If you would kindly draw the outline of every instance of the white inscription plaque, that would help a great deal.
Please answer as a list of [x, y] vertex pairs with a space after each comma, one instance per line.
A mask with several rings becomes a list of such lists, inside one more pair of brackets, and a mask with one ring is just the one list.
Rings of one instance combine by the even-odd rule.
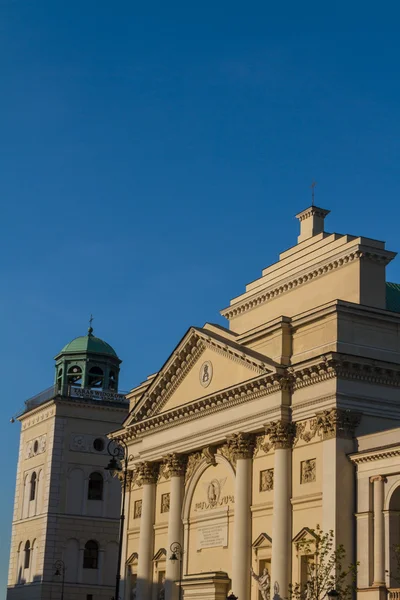
[[205, 548], [218, 547], [223, 547], [227, 546], [228, 540], [228, 527], [227, 523], [223, 524], [218, 524], [203, 526], [198, 527], [198, 542], [197, 546], [200, 550]]

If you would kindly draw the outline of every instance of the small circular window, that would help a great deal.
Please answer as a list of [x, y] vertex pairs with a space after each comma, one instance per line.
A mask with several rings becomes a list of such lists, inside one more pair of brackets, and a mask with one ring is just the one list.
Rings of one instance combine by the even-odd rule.
[[38, 452], [39, 446], [38, 440], [35, 440], [33, 448], [35, 455]]
[[100, 452], [104, 450], [105, 445], [103, 439], [99, 438], [96, 438], [93, 443], [93, 446], [96, 451]]

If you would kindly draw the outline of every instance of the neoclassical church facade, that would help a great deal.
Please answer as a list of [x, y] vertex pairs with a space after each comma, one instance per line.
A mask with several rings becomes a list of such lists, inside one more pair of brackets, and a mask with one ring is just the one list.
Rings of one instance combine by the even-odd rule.
[[304, 583], [313, 555], [304, 555], [298, 542], [307, 538], [318, 523], [324, 531], [334, 530], [336, 544], [344, 544], [349, 561], [359, 558], [358, 595], [373, 600], [398, 593], [391, 570], [391, 546], [399, 541], [400, 515], [400, 400], [400, 287], [386, 282], [385, 267], [395, 256], [380, 240], [325, 232], [325, 219], [329, 211], [312, 206], [297, 215], [301, 227], [297, 244], [286, 251], [221, 312], [230, 325], [226, 328], [208, 323], [201, 327], [191, 327], [161, 368], [129, 393], [130, 412], [122, 427], [110, 435], [128, 444], [129, 480], [123, 554], [123, 600], [177, 600], [183, 592], [185, 600], [223, 600], [231, 590], [241, 600], [261, 599], [257, 578], [267, 569], [271, 578], [270, 596], [287, 597], [290, 582]]
[[[221, 312], [229, 326], [209, 324], [190, 328], [159, 371], [126, 394], [118, 393], [119, 359], [112, 348], [90, 332], [70, 343], [56, 357], [55, 386], [29, 401], [20, 416], [21, 430], [7, 600], [98, 600], [113, 597], [117, 560], [121, 490], [119, 481], [106, 471], [108, 438], [126, 444], [128, 461], [125, 528], [123, 534], [120, 600], [224, 600], [231, 591], [241, 600], [262, 600], [259, 583], [269, 574], [268, 598], [287, 598], [289, 583], [304, 583], [315, 556], [301, 545], [318, 523], [324, 531], [334, 531], [336, 544], [344, 544], [349, 561], [359, 560], [357, 591], [360, 600], [400, 600], [399, 576], [392, 549], [400, 540], [400, 286], [386, 282], [386, 266], [395, 256], [382, 241], [324, 231], [328, 211], [313, 205], [296, 216], [301, 226], [297, 244], [280, 254], [278, 261], [270, 266]], [[65, 566], [65, 587], [54, 564], [61, 560]]]
[[120, 482], [106, 470], [109, 459], [107, 434], [113, 428], [119, 427], [126, 417], [128, 408], [125, 395], [118, 394], [118, 380], [121, 361], [111, 346], [94, 335], [91, 326], [87, 335], [76, 338], [64, 347], [56, 357], [54, 385], [26, 402], [24, 410], [17, 417], [21, 424], [21, 429], [12, 530], [7, 600], [108, 600], [113, 596], [116, 578], [121, 491]]

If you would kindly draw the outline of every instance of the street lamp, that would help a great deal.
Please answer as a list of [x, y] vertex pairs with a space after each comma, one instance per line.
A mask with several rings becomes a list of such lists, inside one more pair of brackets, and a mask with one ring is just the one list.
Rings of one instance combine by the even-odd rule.
[[115, 598], [119, 599], [120, 576], [122, 553], [123, 537], [125, 514], [125, 499], [128, 468], [128, 445], [122, 440], [117, 441], [112, 440], [108, 443], [107, 450], [111, 458], [108, 465], [104, 468], [114, 475], [119, 472], [123, 473], [123, 479], [122, 502], [120, 517], [119, 542], [115, 591]]
[[226, 600], [238, 600], [238, 596], [237, 598], [233, 593], [232, 591], [230, 594], [231, 595], [228, 595]]
[[327, 592], [328, 599], [331, 600], [338, 600], [339, 594], [335, 589], [331, 589], [331, 590]]
[[183, 553], [182, 545], [178, 542], [173, 542], [170, 547], [171, 553], [170, 560], [174, 562], [174, 563], [178, 560], [180, 560], [179, 579], [179, 600], [182, 600], [182, 581], [183, 561], [182, 557]]
[[65, 599], [64, 598], [64, 593], [65, 573], [66, 569], [65, 564], [62, 560], [57, 560], [54, 565], [55, 572], [54, 575], [58, 577], [62, 576], [62, 580], [61, 585], [62, 585], [61, 590], [61, 600]]

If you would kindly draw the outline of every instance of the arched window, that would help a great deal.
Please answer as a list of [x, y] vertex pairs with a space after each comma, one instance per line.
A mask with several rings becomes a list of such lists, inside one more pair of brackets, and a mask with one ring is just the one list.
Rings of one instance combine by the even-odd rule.
[[37, 476], [36, 472], [33, 472], [31, 476], [30, 483], [30, 501], [33, 501], [35, 498], [36, 494]]
[[25, 554], [24, 561], [24, 569], [28, 569], [30, 565], [30, 553], [31, 555], [30, 540], [26, 541], [24, 550]]
[[62, 386], [62, 380], [63, 370], [61, 367], [58, 371], [57, 378], [57, 385], [58, 391], [60, 391]]
[[108, 386], [110, 390], [116, 390], [116, 375], [114, 371], [110, 371], [109, 374], [109, 386]]
[[88, 569], [98, 569], [98, 546], [97, 542], [93, 540], [89, 540], [86, 544], [84, 550], [83, 568]]
[[92, 367], [89, 371], [89, 387], [92, 388], [102, 388], [103, 384], [103, 372], [101, 368], [97, 367]]
[[68, 370], [68, 376], [67, 380], [69, 385], [74, 385], [76, 386], [81, 385], [82, 379], [82, 370], [79, 366], [75, 365], [71, 366]]
[[88, 494], [88, 500], [103, 500], [103, 478], [101, 474], [97, 472], [95, 472], [90, 475], [89, 479]]

